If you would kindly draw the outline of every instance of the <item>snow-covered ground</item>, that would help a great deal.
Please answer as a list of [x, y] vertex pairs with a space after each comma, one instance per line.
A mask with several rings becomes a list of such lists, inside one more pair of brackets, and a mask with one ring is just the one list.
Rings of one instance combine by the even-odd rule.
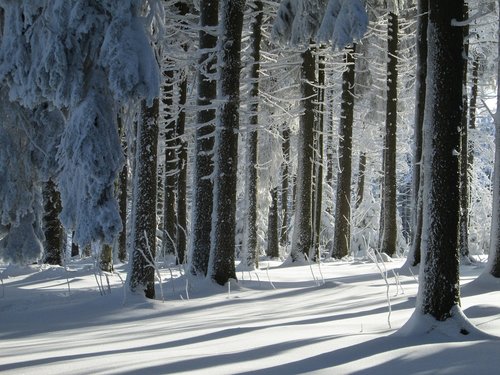
[[[406, 276], [397, 277], [389, 270], [391, 312], [389, 316], [385, 282], [374, 263], [361, 261], [323, 263], [319, 265], [284, 266], [275, 261], [261, 261], [261, 270], [237, 274], [240, 281], [229, 289], [212, 285], [201, 279], [190, 280], [186, 294], [186, 282], [177, 269], [162, 269], [164, 301], [151, 301], [124, 293], [121, 280], [125, 278], [125, 266], [118, 266], [116, 275], [95, 277], [91, 260], [78, 260], [65, 267], [0, 267], [3, 284], [0, 288], [0, 374], [7, 374], [235, 374], [454, 374], [497, 374], [500, 368], [500, 340], [494, 337], [463, 336], [459, 341], [454, 334], [447, 335], [446, 329], [428, 334], [406, 336], [394, 333], [409, 319], [413, 311], [417, 287], [416, 277]], [[462, 308], [473, 323], [484, 332], [500, 337], [500, 288], [498, 284], [466, 285], [482, 271], [479, 266], [462, 266]], [[401, 260], [385, 264], [390, 269], [401, 266]]]

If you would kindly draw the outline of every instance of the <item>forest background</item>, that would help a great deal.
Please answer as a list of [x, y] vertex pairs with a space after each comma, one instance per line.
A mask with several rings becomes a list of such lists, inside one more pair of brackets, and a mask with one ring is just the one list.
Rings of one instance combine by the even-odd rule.
[[[438, 268], [420, 268], [425, 279], [440, 267], [451, 272], [446, 281], [455, 285], [459, 265], [446, 263], [445, 253], [460, 262], [476, 262], [483, 255], [498, 253], [494, 168], [495, 91], [497, 87], [498, 11], [496, 2], [447, 3], [439, 8], [426, 2], [366, 1], [241, 1], [201, 2], [128, 0], [94, 3], [79, 1], [45, 1], [1, 2], [2, 40], [0, 51], [0, 75], [2, 83], [1, 167], [1, 255], [5, 262], [24, 265], [36, 261], [62, 265], [71, 257], [93, 255], [101, 272], [112, 272], [117, 261], [130, 263], [127, 287], [154, 299], [157, 268], [173, 264], [181, 267], [184, 277], [196, 276], [222, 284], [236, 278], [236, 259], [239, 267], [254, 269], [262, 256], [301, 263], [372, 255], [409, 258], [403, 269], [414, 269], [426, 255], [420, 256], [420, 233], [427, 245], [442, 217], [426, 204], [433, 190], [431, 183], [436, 172], [446, 182], [450, 164], [443, 158], [445, 169], [419, 167], [432, 164], [440, 149], [455, 160], [457, 183], [448, 185], [449, 196], [437, 203], [451, 207], [455, 233], [446, 251], [425, 249], [424, 254], [437, 254]], [[446, 128], [458, 143], [436, 148], [424, 139], [436, 123], [442, 100], [453, 106]], [[452, 307], [460, 305], [456, 286], [445, 308], [426, 310], [425, 296], [419, 306], [440, 321], [454, 315]], [[487, 272], [496, 274], [492, 258]], [[439, 87], [451, 90], [446, 98]], [[454, 44], [443, 44], [448, 36]]]

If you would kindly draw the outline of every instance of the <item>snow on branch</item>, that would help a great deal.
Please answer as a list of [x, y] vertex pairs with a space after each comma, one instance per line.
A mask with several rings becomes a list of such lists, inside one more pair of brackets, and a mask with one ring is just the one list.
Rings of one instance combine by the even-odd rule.
[[367, 31], [368, 21], [368, 17], [365, 8], [364, 0], [330, 0], [320, 28], [317, 35], [317, 41], [322, 42], [330, 42], [333, 48], [341, 49], [357, 40], [361, 39]]
[[84, 245], [96, 240], [101, 240], [108, 243], [122, 230], [117, 201], [113, 197], [114, 181], [123, 163], [120, 141], [116, 128], [115, 118], [108, 108], [113, 106], [107, 95], [89, 95], [78, 107], [73, 110], [62, 137], [57, 156], [61, 170], [58, 177], [58, 184], [64, 205], [61, 214], [61, 220], [65, 227], [75, 229], [77, 243]]
[[368, 17], [365, 8], [365, 0], [285, 0], [281, 2], [273, 28], [273, 38], [279, 42], [299, 46], [308, 45], [311, 41], [331, 43], [333, 49], [340, 49], [362, 38], [367, 31]]

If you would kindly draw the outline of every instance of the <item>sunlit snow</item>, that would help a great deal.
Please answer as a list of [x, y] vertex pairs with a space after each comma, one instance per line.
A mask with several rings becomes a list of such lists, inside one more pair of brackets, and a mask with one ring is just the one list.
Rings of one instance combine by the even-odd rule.
[[[348, 262], [326, 262], [319, 265], [282, 266], [280, 262], [262, 260], [260, 270], [236, 274], [240, 282], [231, 284], [231, 288], [215, 286], [204, 279], [191, 279], [188, 284], [178, 268], [161, 269], [165, 301], [150, 301], [138, 296], [125, 295], [121, 284], [126, 266], [117, 266], [117, 275], [95, 276], [91, 259], [71, 262], [66, 268], [41, 266], [0, 268], [3, 282], [0, 292], [1, 341], [0, 372], [6, 374], [277, 374], [495, 374], [500, 366], [500, 340], [486, 335], [467, 335], [458, 340], [452, 326], [444, 325], [430, 334], [393, 334], [408, 321], [414, 310], [417, 282], [413, 276], [400, 276], [396, 279], [390, 269], [401, 267], [401, 259], [385, 264], [389, 272], [391, 311], [389, 328], [385, 284], [375, 264], [362, 259]], [[486, 334], [500, 336], [500, 290], [494, 282], [482, 278], [480, 283], [469, 283], [483, 270], [481, 264], [462, 267], [462, 308], [471, 321]], [[425, 324], [425, 320], [417, 320], [414, 324]]]

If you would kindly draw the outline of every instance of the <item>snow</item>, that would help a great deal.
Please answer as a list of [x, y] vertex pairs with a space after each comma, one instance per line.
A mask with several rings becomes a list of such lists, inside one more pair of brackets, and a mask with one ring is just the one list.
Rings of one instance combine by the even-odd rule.
[[[482, 277], [479, 282], [472, 282], [483, 270], [484, 264], [462, 267], [462, 308], [472, 323], [485, 333], [456, 336], [452, 320], [429, 333], [399, 330], [406, 323], [424, 329], [437, 322], [413, 315], [417, 285], [413, 277], [399, 276], [404, 293], [397, 289], [391, 270], [389, 276], [392, 311], [390, 319], [392, 328], [388, 328], [388, 308], [385, 297], [386, 286], [375, 265], [362, 259], [309, 265], [285, 266], [278, 261], [261, 260], [261, 269], [251, 272], [238, 272], [239, 283], [232, 282], [230, 291], [202, 278], [190, 278], [189, 283], [189, 300], [186, 294], [186, 280], [178, 268], [161, 270], [165, 301], [149, 301], [141, 297], [124, 293], [121, 280], [125, 280], [126, 265], [118, 265], [115, 274], [96, 276], [92, 259], [70, 261], [66, 267], [42, 266], [0, 266], [3, 285], [0, 289], [1, 340], [0, 373], [5, 374], [162, 374], [184, 373], [225, 374], [468, 374], [494, 374], [499, 367], [500, 333], [500, 292], [497, 281]], [[384, 265], [390, 270], [402, 266], [403, 260], [398, 259]]]

